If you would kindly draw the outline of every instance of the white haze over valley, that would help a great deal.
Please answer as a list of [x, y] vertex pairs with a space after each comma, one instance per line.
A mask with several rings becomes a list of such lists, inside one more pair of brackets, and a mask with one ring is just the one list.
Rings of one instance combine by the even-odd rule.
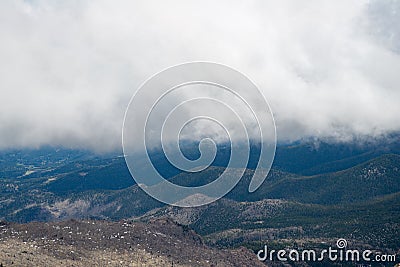
[[210, 61], [228, 65], [246, 74], [260, 89], [268, 100], [275, 117], [278, 141], [287, 141], [310, 137], [317, 137], [347, 140], [359, 136], [378, 136], [400, 130], [400, 1], [173, 1], [0, 1], [0, 148], [54, 146], [81, 147], [104, 152], [121, 148], [121, 130], [125, 110], [133, 93], [150, 76], [172, 65], [192, 61]]

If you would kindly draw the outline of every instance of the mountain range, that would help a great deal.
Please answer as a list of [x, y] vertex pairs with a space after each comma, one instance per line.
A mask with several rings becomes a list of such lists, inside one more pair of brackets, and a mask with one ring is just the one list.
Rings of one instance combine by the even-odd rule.
[[[247, 190], [257, 158], [257, 145], [253, 147], [253, 154], [243, 177], [234, 189], [223, 198], [211, 204], [196, 208], [179, 208], [165, 205], [151, 198], [136, 185], [130, 174], [123, 157], [118, 154], [97, 155], [87, 151], [48, 147], [37, 150], [8, 150], [0, 153], [0, 218], [4, 221], [22, 223], [37, 222], [56, 222], [71, 219], [101, 220], [112, 221], [127, 220], [140, 223], [146, 223], [157, 220], [171, 220], [197, 232], [207, 245], [225, 249], [243, 246], [257, 251], [267, 242], [276, 248], [289, 247], [310, 244], [320, 247], [333, 242], [338, 238], [345, 238], [355, 246], [362, 248], [372, 248], [394, 253], [400, 253], [400, 161], [400, 140], [397, 135], [387, 138], [366, 142], [341, 143], [312, 140], [278, 145], [273, 166], [266, 180], [256, 192], [250, 194]], [[210, 167], [198, 173], [184, 173], [169, 165], [160, 151], [151, 151], [151, 157], [172, 183], [188, 186], [202, 185], [215, 179], [223, 172], [236, 172], [234, 168], [226, 169], [226, 158], [229, 153], [229, 146], [221, 145], [218, 149], [219, 155]], [[198, 151], [187, 144], [185, 152], [188, 157], [196, 158]]]

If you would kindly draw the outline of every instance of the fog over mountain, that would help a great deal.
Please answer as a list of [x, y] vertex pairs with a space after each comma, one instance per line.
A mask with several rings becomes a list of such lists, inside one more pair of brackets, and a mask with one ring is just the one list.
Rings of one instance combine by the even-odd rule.
[[400, 130], [400, 74], [400, 1], [390, 1], [234, 1], [34, 1], [0, 1], [0, 148], [19, 147], [36, 147], [42, 145], [61, 145], [107, 151], [120, 148], [122, 124], [125, 110], [133, 93], [150, 76], [172, 65], [192, 61], [210, 61], [228, 65], [246, 74], [260, 89], [268, 100], [275, 117], [278, 140], [285, 141], [314, 136], [345, 140], [361, 136], [377, 136]]

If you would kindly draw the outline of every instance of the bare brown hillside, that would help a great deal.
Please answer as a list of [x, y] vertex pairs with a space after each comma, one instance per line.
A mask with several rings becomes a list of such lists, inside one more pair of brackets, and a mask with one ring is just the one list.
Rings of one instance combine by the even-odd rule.
[[5, 266], [263, 266], [252, 252], [244, 248], [233, 250], [220, 250], [204, 245], [201, 238], [194, 232], [167, 219], [162, 219], [143, 223], [124, 221], [117, 222], [99, 221], [78, 221], [74, 220], [52, 223], [30, 223], [26, 224], [0, 223], [0, 262]]

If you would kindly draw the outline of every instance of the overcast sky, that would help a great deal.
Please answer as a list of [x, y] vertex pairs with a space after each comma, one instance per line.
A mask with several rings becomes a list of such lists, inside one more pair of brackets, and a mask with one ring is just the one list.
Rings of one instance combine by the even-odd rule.
[[120, 148], [123, 116], [130, 98], [140, 84], [153, 74], [169, 66], [190, 61], [211, 61], [228, 65], [244, 73], [255, 82], [268, 100], [274, 113], [279, 140], [292, 140], [312, 136], [345, 139], [354, 136], [367, 135], [374, 136], [400, 130], [400, 1], [166, 1], [0, 1], [0, 148], [29, 146], [34, 147], [46, 144], [91, 148], [105, 151]]

